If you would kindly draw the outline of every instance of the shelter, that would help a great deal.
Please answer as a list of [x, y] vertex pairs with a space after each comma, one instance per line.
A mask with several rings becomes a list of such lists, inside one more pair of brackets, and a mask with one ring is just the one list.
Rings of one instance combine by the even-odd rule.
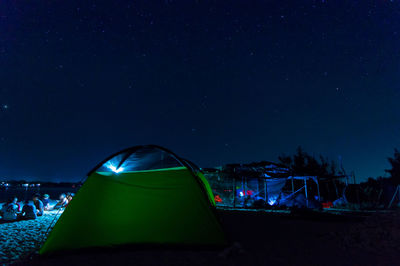
[[[302, 176], [294, 175], [288, 168], [283, 165], [266, 161], [247, 164], [230, 164], [216, 168], [210, 168], [202, 169], [213, 190], [217, 206], [233, 208], [244, 208], [248, 207], [261, 208], [272, 206], [290, 207], [295, 206], [314, 208], [322, 198], [327, 199], [331, 198], [336, 199], [342, 194], [340, 191], [341, 186], [336, 184], [345, 178], [347, 185], [347, 176], [324, 177], [316, 176]], [[320, 192], [321, 183], [323, 186]], [[330, 190], [334, 190], [332, 194]]]
[[253, 206], [256, 201], [262, 201], [271, 205], [275, 204], [290, 174], [288, 169], [284, 166], [270, 162], [265, 161], [249, 164], [229, 164], [222, 167], [213, 169], [209, 168], [203, 169], [206, 177], [216, 195], [217, 206], [238, 208]]
[[193, 166], [170, 151], [161, 147], [153, 145], [147, 145], [126, 149], [111, 156], [102, 162], [89, 173], [85, 182], [53, 228], [39, 253], [44, 254], [62, 250], [70, 250], [93, 247], [107, 247], [124, 244], [220, 245], [226, 243], [225, 236], [214, 211], [215, 204], [213, 195], [207, 181], [201, 173], [196, 171]]

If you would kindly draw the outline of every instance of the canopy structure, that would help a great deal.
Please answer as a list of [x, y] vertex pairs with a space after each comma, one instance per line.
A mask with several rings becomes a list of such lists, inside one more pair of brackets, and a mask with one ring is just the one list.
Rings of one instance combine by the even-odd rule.
[[218, 206], [225, 207], [241, 208], [246, 207], [253, 206], [255, 201], [262, 200], [270, 205], [275, 204], [290, 174], [288, 169], [282, 165], [265, 161], [247, 164], [230, 164], [217, 168], [207, 168], [203, 169], [207, 179], [210, 183], [213, 189]]
[[208, 183], [202, 174], [194, 169], [193, 165], [182, 159], [173, 153], [161, 147], [153, 145], [147, 145], [130, 148], [114, 154], [102, 162], [89, 173], [86, 181], [63, 213], [40, 250], [41, 255], [63, 250], [70, 250], [93, 247], [106, 247], [127, 244], [145, 244], [202, 245], [220, 245], [226, 243], [224, 234], [214, 211], [214, 197]]
[[262, 208], [270, 206], [289, 206], [290, 201], [304, 194], [303, 207], [308, 207], [319, 206], [322, 197], [326, 198], [330, 198], [332, 193], [335, 201], [341, 195], [339, 184], [336, 184], [338, 180], [345, 179], [347, 184], [347, 176], [331, 176], [327, 177], [315, 176], [298, 176], [293, 174], [292, 171], [283, 165], [266, 161], [247, 164], [230, 164], [216, 168], [205, 168], [203, 170], [207, 179], [210, 183], [214, 193], [217, 206], [232, 208], [245, 208], [249, 207], [256, 208]]

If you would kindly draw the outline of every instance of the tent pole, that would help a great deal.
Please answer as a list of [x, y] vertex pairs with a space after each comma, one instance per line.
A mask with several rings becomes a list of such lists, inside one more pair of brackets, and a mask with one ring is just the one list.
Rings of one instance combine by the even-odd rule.
[[304, 178], [305, 189], [306, 203], [307, 209], [308, 207], [308, 199], [307, 184], [307, 178]]
[[264, 199], [266, 203], [267, 201], [267, 182], [265, 178], [264, 180]]
[[379, 194], [378, 193], [377, 203], [379, 206], [381, 196], [383, 192], [383, 190], [381, 187]]
[[244, 194], [242, 197], [243, 197], [243, 206], [241, 207], [245, 207], [245, 193], [244, 181], [244, 177], [242, 177], [242, 190], [241, 188], [242, 194]]
[[333, 180], [334, 188], [335, 186], [336, 199], [339, 198], [338, 188], [337, 187], [336, 180]]
[[236, 185], [236, 179], [237, 178], [233, 177], [233, 193], [234, 193], [233, 197], [234, 195], [233, 200], [233, 206], [235, 209], [236, 205], [236, 198], [237, 194]]
[[291, 180], [292, 188], [292, 194], [294, 194], [294, 179], [293, 175]]
[[399, 190], [399, 184], [396, 188], [395, 192], [388, 206], [388, 208], [390, 208]]
[[244, 187], [245, 193], [244, 193], [246, 197], [247, 195], [247, 177], [245, 177]]

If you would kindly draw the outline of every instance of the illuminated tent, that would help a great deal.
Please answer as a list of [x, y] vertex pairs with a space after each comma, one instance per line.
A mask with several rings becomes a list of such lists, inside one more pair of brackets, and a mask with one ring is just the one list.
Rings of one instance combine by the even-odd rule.
[[149, 145], [130, 148], [122, 151], [106, 159], [90, 172], [85, 182], [59, 219], [41, 249], [40, 255], [62, 250], [70, 250], [93, 247], [107, 247], [126, 244], [218, 245], [225, 244], [226, 240], [221, 227], [214, 212], [215, 205], [214, 198], [208, 183], [202, 174], [194, 168], [192, 164], [180, 158], [171, 152], [158, 146]]

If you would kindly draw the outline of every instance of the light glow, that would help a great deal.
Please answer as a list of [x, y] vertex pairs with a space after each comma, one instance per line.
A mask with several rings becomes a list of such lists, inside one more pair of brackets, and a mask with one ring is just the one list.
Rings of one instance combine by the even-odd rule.
[[119, 173], [125, 170], [124, 169], [123, 167], [116, 168], [114, 165], [111, 164], [108, 164], [107, 167], [108, 168], [115, 173]]
[[219, 195], [215, 195], [214, 199], [215, 201], [216, 202], [221, 203], [223, 201], [221, 197]]

